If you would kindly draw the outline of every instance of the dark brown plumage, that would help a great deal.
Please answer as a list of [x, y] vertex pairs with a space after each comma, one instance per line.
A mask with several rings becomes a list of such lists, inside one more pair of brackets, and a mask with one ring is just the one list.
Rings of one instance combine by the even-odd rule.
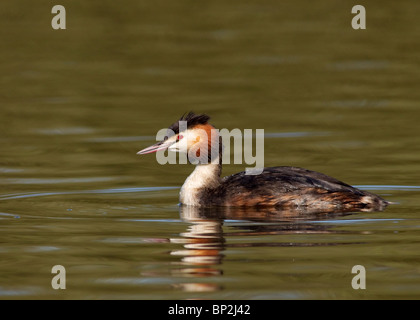
[[203, 114], [198, 115], [191, 111], [187, 114], [182, 115], [180, 119], [172, 124], [168, 129], [168, 132], [174, 131], [172, 132], [179, 135], [179, 121], [186, 121], [187, 123], [187, 129], [189, 129], [195, 126], [207, 124], [210, 119], [209, 115]]
[[308, 207], [322, 211], [340, 210], [344, 211], [353, 210], [369, 211], [374, 210], [382, 210], [387, 206], [388, 202], [376, 195], [361, 190], [321, 173], [297, 167], [271, 167], [265, 169], [260, 175], [247, 175], [242, 172], [223, 178], [217, 188], [202, 189], [201, 202], [213, 206], [271, 206], [286, 209], [301, 207]]

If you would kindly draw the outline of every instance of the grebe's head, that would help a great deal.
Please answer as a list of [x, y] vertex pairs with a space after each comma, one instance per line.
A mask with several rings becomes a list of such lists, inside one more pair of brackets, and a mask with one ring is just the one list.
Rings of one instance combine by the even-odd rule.
[[138, 152], [137, 154], [146, 154], [168, 149], [170, 151], [182, 153], [186, 154], [189, 162], [195, 164], [205, 164], [216, 161], [219, 162], [218, 158], [221, 147], [221, 140], [218, 131], [210, 124], [208, 122], [210, 118], [208, 115], [204, 114], [198, 115], [191, 112], [182, 116], [178, 121], [174, 123], [167, 129], [165, 137], [163, 140], [153, 145]]

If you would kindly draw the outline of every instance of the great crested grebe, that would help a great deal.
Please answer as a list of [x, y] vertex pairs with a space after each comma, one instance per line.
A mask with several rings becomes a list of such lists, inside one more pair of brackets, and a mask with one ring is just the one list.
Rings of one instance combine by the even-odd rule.
[[[146, 154], [168, 149], [172, 151], [186, 154], [189, 162], [196, 165], [195, 169], [185, 181], [180, 191], [180, 204], [201, 207], [212, 207], [216, 206], [233, 207], [276, 207], [280, 209], [288, 209], [309, 207], [313, 210], [328, 211], [334, 210], [349, 211], [370, 211], [383, 210], [389, 203], [377, 195], [358, 189], [326, 175], [321, 173], [301, 168], [283, 166], [266, 168], [258, 175], [248, 175], [244, 171], [221, 179], [222, 163], [222, 147], [221, 138], [213, 126], [208, 123], [210, 117], [204, 114], [198, 115], [190, 112], [169, 127], [165, 139], [153, 145], [138, 152], [137, 154]], [[180, 121], [186, 121], [186, 130], [180, 131]]]

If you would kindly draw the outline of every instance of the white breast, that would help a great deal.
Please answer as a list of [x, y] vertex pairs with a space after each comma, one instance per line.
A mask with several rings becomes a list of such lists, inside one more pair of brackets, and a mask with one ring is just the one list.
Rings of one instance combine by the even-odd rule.
[[220, 170], [219, 165], [211, 163], [209, 164], [201, 165], [197, 165], [195, 169], [191, 174], [185, 181], [181, 189], [180, 194], [180, 201], [182, 204], [194, 206], [201, 206], [200, 199], [199, 197], [203, 189], [216, 187], [220, 182], [220, 176], [219, 178]]

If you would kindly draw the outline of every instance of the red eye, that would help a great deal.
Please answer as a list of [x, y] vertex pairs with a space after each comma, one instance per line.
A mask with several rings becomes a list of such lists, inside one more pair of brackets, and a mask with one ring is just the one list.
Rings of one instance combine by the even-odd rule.
[[178, 141], [182, 139], [184, 137], [182, 135], [178, 135], [176, 140]]

